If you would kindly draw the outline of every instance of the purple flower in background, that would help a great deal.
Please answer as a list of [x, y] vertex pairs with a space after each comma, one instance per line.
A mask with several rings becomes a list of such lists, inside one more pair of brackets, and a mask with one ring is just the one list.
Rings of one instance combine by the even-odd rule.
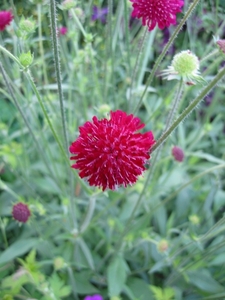
[[102, 296], [98, 294], [96, 294], [91, 296], [87, 296], [83, 299], [86, 300], [104, 300]]
[[104, 24], [105, 22], [106, 24], [106, 19], [108, 12], [108, 7], [98, 8], [97, 6], [93, 6], [93, 8], [92, 21], [99, 20]]
[[67, 31], [68, 31], [67, 27], [62, 27], [58, 29], [59, 34], [62, 35], [66, 35]]

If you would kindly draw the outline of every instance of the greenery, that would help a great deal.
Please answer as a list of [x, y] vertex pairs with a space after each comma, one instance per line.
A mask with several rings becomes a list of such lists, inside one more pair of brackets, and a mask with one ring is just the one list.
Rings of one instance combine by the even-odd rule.
[[[225, 256], [225, 97], [225, 55], [215, 42], [225, 37], [225, 0], [212, 1], [186, 0], [181, 13], [177, 15], [177, 25], [161, 30], [148, 31], [138, 19], [131, 19], [132, 3], [126, 0], [97, 0], [75, 1], [75, 6], [66, 10], [63, 2], [51, 0], [5, 1], [0, 4], [0, 10], [12, 10], [14, 20], [5, 30], [0, 32], [0, 263], [0, 299], [7, 300], [32, 299], [45, 300], [72, 299], [79, 300], [88, 295], [99, 294], [106, 300], [170, 300], [225, 299], [225, 280], [224, 276]], [[103, 191], [89, 186], [70, 165], [68, 147], [79, 135], [79, 127], [94, 117], [103, 118], [117, 109], [136, 114], [146, 125], [145, 131], [152, 131], [157, 142], [152, 150], [151, 158], [146, 171], [133, 186]], [[171, 65], [174, 55], [188, 49], [200, 59], [200, 81], [187, 83], [184, 77], [168, 80], [161, 75]], [[25, 225], [12, 218], [12, 206], [19, 202], [27, 203], [32, 215]], [[108, 8], [107, 21], [92, 20], [93, 5]], [[173, 146], [181, 147], [185, 159], [180, 163], [171, 155]], [[68, 28], [66, 34], [59, 34], [62, 26]]]

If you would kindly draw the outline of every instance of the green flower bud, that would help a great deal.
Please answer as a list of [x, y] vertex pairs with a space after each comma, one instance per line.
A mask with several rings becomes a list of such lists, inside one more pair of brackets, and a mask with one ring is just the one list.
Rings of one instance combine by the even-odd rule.
[[194, 225], [198, 225], [200, 222], [200, 218], [196, 215], [190, 215], [189, 217], [189, 221]]
[[63, 258], [61, 257], [56, 257], [54, 260], [54, 266], [55, 270], [59, 270], [63, 268], [65, 266], [65, 262]]
[[79, 19], [83, 19], [84, 15], [84, 12], [81, 8], [77, 7], [78, 8], [74, 8], [76, 9], [74, 10], [76, 15]]
[[75, 1], [71, 0], [66, 0], [62, 2], [61, 8], [65, 10], [68, 10], [75, 7], [76, 4]]
[[199, 61], [196, 55], [191, 52], [190, 50], [185, 50], [187, 51], [182, 51], [182, 52], [174, 56], [172, 63], [172, 66], [177, 73], [181, 76], [190, 76], [198, 72], [199, 68]]
[[19, 23], [19, 29], [27, 34], [28, 34], [34, 31], [35, 29], [35, 22], [29, 19], [26, 19], [22, 18]]
[[168, 241], [165, 239], [163, 239], [158, 243], [157, 248], [160, 253], [162, 253], [168, 250], [169, 246]]
[[104, 104], [100, 106], [98, 110], [100, 114], [105, 115], [111, 111], [111, 107], [107, 104]]
[[33, 56], [29, 50], [27, 53], [23, 53], [19, 56], [19, 60], [20, 62], [23, 66], [23, 67], [27, 68], [28, 66], [32, 64], [33, 60]]

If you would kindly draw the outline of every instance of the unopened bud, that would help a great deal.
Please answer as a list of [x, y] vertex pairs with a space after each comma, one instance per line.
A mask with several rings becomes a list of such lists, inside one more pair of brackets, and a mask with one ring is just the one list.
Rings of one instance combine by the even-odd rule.
[[63, 1], [61, 6], [64, 10], [68, 10], [75, 7], [76, 4], [75, 1], [71, 0], [66, 0], [64, 1]]
[[178, 146], [174, 146], [172, 149], [172, 154], [175, 160], [179, 162], [182, 162], [184, 158], [184, 154], [183, 150], [179, 147]]
[[33, 60], [33, 56], [29, 50], [27, 53], [23, 53], [19, 56], [19, 60], [20, 62], [25, 68], [32, 64]]
[[54, 260], [54, 266], [55, 270], [57, 270], [61, 269], [65, 266], [65, 262], [63, 258], [61, 257], [56, 257]]
[[35, 29], [35, 22], [29, 19], [26, 19], [22, 18], [19, 23], [19, 26], [20, 30], [28, 34], [34, 31]]
[[200, 218], [196, 215], [190, 215], [189, 217], [189, 221], [194, 225], [198, 225], [200, 222]]
[[225, 40], [219, 40], [216, 42], [222, 52], [225, 53]]
[[162, 253], [168, 250], [169, 246], [168, 241], [164, 239], [163, 239], [158, 243], [157, 247], [158, 251]]
[[14, 219], [20, 222], [25, 223], [27, 222], [31, 214], [30, 210], [27, 204], [21, 202], [14, 204], [12, 211], [12, 215]]

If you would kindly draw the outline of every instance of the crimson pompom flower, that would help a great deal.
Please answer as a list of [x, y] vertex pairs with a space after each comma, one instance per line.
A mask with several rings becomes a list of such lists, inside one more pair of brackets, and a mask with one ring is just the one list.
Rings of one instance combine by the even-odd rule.
[[149, 31], [153, 30], [158, 23], [158, 27], [162, 30], [166, 27], [168, 27], [172, 24], [176, 24], [176, 14], [180, 12], [181, 12], [181, 8], [184, 4], [184, 0], [129, 0], [134, 3], [131, 5], [133, 6], [132, 17], [142, 18], [142, 23], [145, 27], [147, 25], [149, 29]]
[[118, 186], [122, 185], [125, 187], [136, 182], [138, 177], [145, 169], [145, 163], [150, 157], [149, 151], [155, 142], [153, 134], [151, 131], [143, 133], [136, 132], [145, 126], [138, 117], [133, 116], [132, 114], [128, 115], [120, 109], [114, 112], [110, 112], [110, 118], [106, 119], [98, 120], [96, 116], [93, 117], [92, 122], [86, 122], [83, 126], [79, 127], [80, 136], [72, 143], [69, 149], [71, 153], [76, 155], [69, 158], [77, 162], [71, 167], [79, 170], [79, 177], [86, 178], [91, 186], [96, 186], [101, 187], [103, 191], [108, 188], [113, 190]]
[[3, 31], [8, 24], [9, 26], [13, 18], [13, 16], [11, 12], [12, 11], [0, 11], [0, 31]]
[[184, 159], [184, 154], [183, 150], [179, 147], [178, 146], [174, 146], [172, 149], [172, 154], [175, 160], [179, 162], [182, 162]]
[[31, 214], [31, 213], [27, 205], [21, 202], [14, 204], [12, 211], [12, 215], [14, 219], [20, 222], [25, 223], [27, 222]]

